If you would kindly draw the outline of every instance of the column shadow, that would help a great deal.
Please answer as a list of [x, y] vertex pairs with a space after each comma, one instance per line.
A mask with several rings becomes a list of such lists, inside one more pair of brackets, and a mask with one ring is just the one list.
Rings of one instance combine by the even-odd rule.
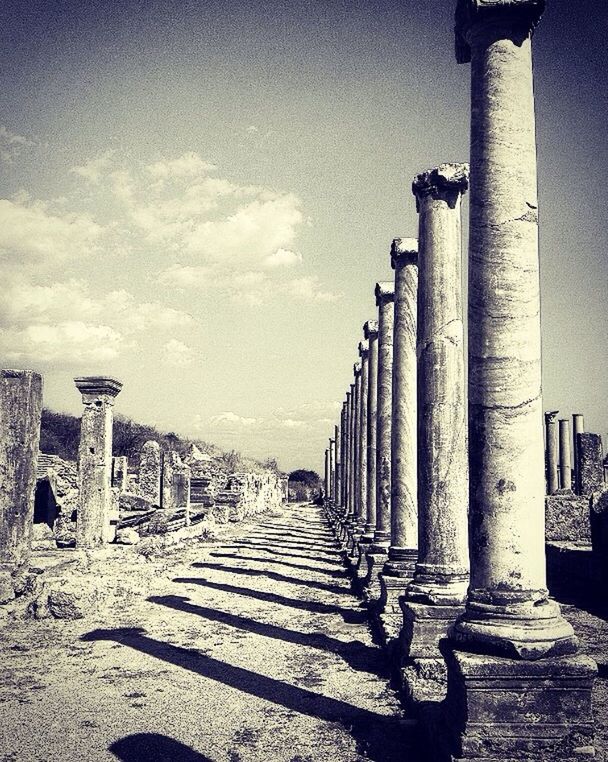
[[[228, 549], [233, 548], [239, 548], [259, 550], [274, 555], [283, 556], [289, 558], [298, 558], [310, 561], [314, 560], [320, 563], [333, 564], [333, 559], [325, 559], [319, 558], [319, 555], [331, 555], [325, 551], [318, 552], [312, 552], [306, 555], [288, 552], [283, 552], [270, 548], [266, 545], [258, 543], [244, 542], [232, 542], [228, 543], [223, 543], [220, 547]], [[339, 562], [340, 555], [337, 551], [330, 554]]]
[[314, 544], [280, 542], [274, 538], [255, 537], [253, 541], [248, 539], [242, 539], [238, 541], [222, 543], [226, 546], [236, 545], [268, 548], [267, 543], [276, 543], [280, 550], [290, 550], [311, 552], [311, 557], [324, 556], [330, 556], [332, 560], [339, 558], [339, 553], [336, 549], [324, 548], [320, 548]]
[[348, 578], [348, 573], [345, 569], [336, 570], [324, 569], [312, 566], [301, 564], [296, 564], [285, 561], [258, 557], [244, 556], [233, 553], [209, 552], [209, 556], [220, 558], [227, 558], [246, 561], [253, 561], [263, 563], [270, 563], [274, 565], [280, 565], [299, 570], [316, 572], [334, 578]]
[[212, 581], [204, 578], [184, 577], [177, 577], [171, 581], [186, 584], [193, 584], [218, 590], [225, 592], [249, 597], [266, 602], [273, 603], [301, 610], [322, 614], [339, 614], [347, 624], [359, 624], [367, 621], [367, 613], [363, 611], [357, 611], [330, 604], [314, 601], [304, 601], [283, 596], [265, 591], [260, 591]]
[[320, 590], [340, 595], [351, 594], [350, 587], [329, 584], [312, 580], [307, 580], [301, 579], [269, 570], [260, 570], [247, 567], [242, 567], [228, 566], [220, 563], [204, 562], [196, 562], [192, 564], [193, 568], [211, 569], [239, 575], [265, 577], [279, 582], [283, 582]]
[[[350, 733], [357, 743], [360, 754], [376, 762], [416, 762], [413, 728], [404, 724], [399, 716], [381, 715], [323, 695], [232, 665], [183, 647], [174, 646], [151, 638], [141, 628], [118, 628], [108, 630], [98, 629], [81, 636], [81, 640], [88, 642], [109, 641], [124, 645], [240, 691], [305, 715], [341, 725]], [[202, 762], [195, 757], [191, 762]], [[138, 757], [143, 762], [147, 757]]]
[[187, 597], [171, 595], [167, 596], [151, 596], [146, 600], [176, 610], [196, 615], [206, 619], [259, 635], [336, 654], [342, 658], [355, 670], [372, 674], [382, 677], [390, 678], [390, 672], [383, 653], [378, 647], [368, 646], [359, 641], [344, 642], [321, 633], [303, 633], [271, 624], [264, 623], [245, 617], [192, 603]]
[[125, 762], [213, 762], [210, 758], [199, 753], [193, 749], [170, 737], [156, 733], [138, 733], [123, 738], [112, 743], [108, 750], [119, 760]]

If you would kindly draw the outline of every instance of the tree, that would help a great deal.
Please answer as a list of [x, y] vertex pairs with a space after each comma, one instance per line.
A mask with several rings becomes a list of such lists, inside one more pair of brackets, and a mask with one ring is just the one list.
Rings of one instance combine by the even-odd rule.
[[318, 488], [320, 481], [320, 476], [315, 471], [303, 469], [299, 469], [289, 473], [289, 482], [298, 482], [312, 488]]

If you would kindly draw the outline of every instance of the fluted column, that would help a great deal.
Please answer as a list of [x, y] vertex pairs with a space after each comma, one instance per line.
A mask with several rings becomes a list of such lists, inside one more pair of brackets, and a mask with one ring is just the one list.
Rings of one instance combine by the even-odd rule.
[[461, 62], [471, 61], [471, 186], [469, 246], [469, 429], [470, 494], [469, 523], [471, 575], [465, 612], [453, 628], [451, 649], [447, 643], [448, 691], [444, 716], [451, 726], [446, 731], [452, 757], [502, 760], [519, 756], [534, 759], [571, 760], [592, 755], [591, 689], [595, 670], [591, 659], [569, 655], [578, 649], [572, 629], [547, 593], [544, 524], [545, 497], [542, 416], [537, 170], [532, 64], [532, 34], [544, 7], [544, 0], [459, 0], [457, 12], [457, 53]]
[[550, 411], [544, 413], [545, 421], [545, 431], [546, 465], [547, 494], [552, 495], [559, 489], [558, 464], [558, 442], [556, 421], [556, 417], [559, 411]]

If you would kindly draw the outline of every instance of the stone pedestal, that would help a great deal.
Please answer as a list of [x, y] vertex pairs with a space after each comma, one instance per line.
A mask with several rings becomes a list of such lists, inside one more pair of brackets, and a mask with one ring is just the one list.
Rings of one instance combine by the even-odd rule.
[[592, 658], [576, 656], [525, 661], [468, 653], [446, 648], [448, 679], [447, 697], [443, 707], [444, 723], [448, 736], [445, 740], [452, 753], [446, 758], [456, 762], [471, 760], [477, 762], [501, 762], [519, 760], [544, 760], [571, 762], [594, 759], [591, 691], [597, 668]]
[[149, 500], [156, 506], [160, 506], [161, 500], [161, 472], [162, 468], [161, 459], [161, 452], [159, 443], [153, 440], [145, 442], [140, 453], [139, 474], [139, 490], [142, 496]]
[[80, 377], [74, 379], [75, 385], [81, 393], [84, 407], [81, 423], [81, 433], [78, 458], [78, 473], [80, 494], [77, 518], [76, 545], [80, 548], [93, 548], [113, 540], [113, 531], [110, 520], [112, 505], [111, 476], [112, 462], [112, 436], [114, 400], [122, 388], [122, 382], [109, 377]]
[[35, 488], [42, 405], [42, 377], [31, 370], [5, 370], [0, 370], [0, 592], [0, 604], [14, 598], [13, 574], [27, 565], [31, 547]]

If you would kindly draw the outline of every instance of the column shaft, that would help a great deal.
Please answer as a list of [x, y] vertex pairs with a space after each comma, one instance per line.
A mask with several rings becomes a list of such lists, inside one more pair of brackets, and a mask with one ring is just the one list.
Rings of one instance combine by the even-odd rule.
[[580, 481], [580, 469], [578, 457], [578, 435], [584, 433], [584, 418], [582, 414], [572, 414], [573, 432], [573, 448], [574, 474], [574, 488], [577, 494], [581, 494]]
[[377, 499], [376, 468], [377, 454], [376, 450], [377, 434], [377, 384], [378, 362], [378, 326], [377, 321], [368, 321], [364, 327], [365, 336], [368, 341], [369, 348], [368, 355], [368, 391], [367, 414], [367, 514], [365, 532], [370, 542], [373, 538], [376, 526], [376, 503]]
[[560, 486], [562, 490], [572, 490], [572, 473], [571, 458], [570, 435], [569, 419], [559, 419], [559, 452], [560, 474]]
[[[360, 483], [361, 479], [360, 470], [360, 414], [359, 410], [360, 406], [361, 388], [361, 368], [359, 362], [354, 365], [354, 377], [355, 381], [354, 388], [353, 413], [353, 448], [354, 452], [353, 465], [353, 481], [354, 503], [354, 524], [359, 525], [361, 513], [360, 492]], [[352, 531], [356, 531], [355, 526]]]
[[545, 437], [547, 494], [552, 495], [559, 489], [558, 466], [558, 442], [556, 422], [556, 416], [558, 411], [545, 412]]
[[341, 506], [341, 428], [336, 424], [334, 429], [335, 453], [335, 470], [334, 493], [335, 506], [337, 507]]
[[367, 489], [367, 460], [368, 456], [367, 441], [367, 417], [369, 386], [368, 364], [369, 360], [369, 350], [367, 342], [360, 342], [359, 347], [361, 363], [359, 407], [359, 485], [359, 535], [364, 532], [367, 521], [368, 510], [367, 505], [368, 494]]
[[330, 438], [329, 443], [329, 498], [334, 501], [335, 495], [334, 487], [335, 483], [335, 440]]

